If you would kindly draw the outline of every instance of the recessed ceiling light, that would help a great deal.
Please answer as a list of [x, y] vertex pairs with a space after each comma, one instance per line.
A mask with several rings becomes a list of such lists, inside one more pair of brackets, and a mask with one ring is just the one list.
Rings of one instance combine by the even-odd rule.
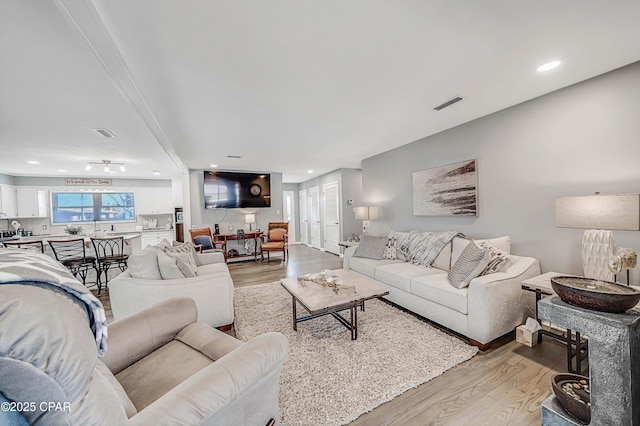
[[57, 171], [61, 173], [64, 173], [68, 171], [64, 169], [63, 169], [58, 169]]
[[210, 167], [215, 168], [219, 167], [218, 166], [217, 164], [210, 164]]
[[161, 172], [158, 170], [153, 170], [153, 174], [156, 175], [161, 175]]
[[308, 171], [307, 169], [307, 173], [313, 173], [313, 170], [309, 169]]
[[41, 163], [38, 161], [32, 160], [27, 161], [28, 164], [36, 165]]
[[537, 70], [539, 72], [545, 72], [553, 69], [558, 67], [561, 63], [561, 61], [557, 60], [556, 60], [544, 64], [538, 67]]

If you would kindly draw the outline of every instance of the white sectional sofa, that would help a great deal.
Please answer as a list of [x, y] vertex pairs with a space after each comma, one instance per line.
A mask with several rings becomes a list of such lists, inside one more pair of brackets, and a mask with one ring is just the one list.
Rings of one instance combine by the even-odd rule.
[[[402, 259], [373, 259], [353, 256], [358, 246], [346, 248], [344, 255], [344, 268], [363, 274], [380, 282], [388, 288], [389, 294], [386, 299], [419, 315], [469, 338], [471, 343], [483, 349], [487, 348], [493, 340], [505, 334], [524, 322], [535, 310], [534, 300], [521, 290], [521, 281], [540, 274], [539, 262], [535, 258], [518, 256], [509, 253], [510, 259], [503, 270], [471, 279], [467, 288], [456, 288], [448, 281], [448, 271], [456, 262], [470, 240], [455, 236], [442, 250], [433, 263], [433, 268], [412, 264]], [[503, 237], [498, 245], [507, 243], [507, 252], [510, 252], [510, 238]]]
[[115, 320], [134, 314], [161, 302], [177, 297], [189, 297], [195, 301], [198, 312], [198, 320], [214, 327], [229, 328], [234, 320], [233, 298], [234, 294], [234, 285], [222, 253], [193, 253], [196, 267], [194, 272], [195, 276], [185, 277], [176, 266], [175, 259], [173, 265], [162, 252], [162, 246], [149, 246], [142, 251], [129, 257], [128, 269], [109, 282], [109, 295], [113, 314]]

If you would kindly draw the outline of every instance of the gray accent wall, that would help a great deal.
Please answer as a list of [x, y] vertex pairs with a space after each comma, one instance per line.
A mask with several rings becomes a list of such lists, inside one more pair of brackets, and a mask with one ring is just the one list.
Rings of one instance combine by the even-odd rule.
[[[237, 229], [243, 229], [248, 230], [249, 226], [245, 222], [245, 214], [256, 211], [256, 224], [252, 225], [253, 230], [257, 229], [265, 230], [270, 221], [282, 221], [282, 173], [263, 172], [270, 175], [271, 208], [258, 208], [204, 209], [204, 191], [203, 187], [204, 175], [204, 170], [190, 170], [189, 177], [189, 209], [184, 212], [190, 216], [186, 226], [199, 228], [208, 226], [213, 230], [215, 223], [219, 224], [221, 233], [236, 233]], [[262, 173], [259, 171], [253, 171], [250, 173]], [[233, 171], [244, 172], [239, 170], [224, 170]], [[185, 231], [188, 240], [188, 231]], [[228, 229], [231, 225], [232, 230]]]
[[[484, 238], [508, 235], [512, 236], [512, 253], [537, 257], [541, 261], [542, 270], [578, 274], [582, 272], [580, 251], [583, 230], [555, 228], [554, 207], [556, 197], [588, 195], [598, 191], [603, 194], [640, 193], [640, 61], [625, 67], [389, 151], [362, 161], [363, 203], [381, 206], [381, 220], [371, 222], [371, 234], [382, 235], [390, 230], [458, 230], [473, 238]], [[413, 217], [411, 172], [477, 158], [479, 217]], [[613, 231], [617, 245], [640, 251], [640, 231]], [[632, 282], [640, 285], [640, 267], [632, 271]], [[454, 114], [456, 106], [452, 107], [434, 114]]]

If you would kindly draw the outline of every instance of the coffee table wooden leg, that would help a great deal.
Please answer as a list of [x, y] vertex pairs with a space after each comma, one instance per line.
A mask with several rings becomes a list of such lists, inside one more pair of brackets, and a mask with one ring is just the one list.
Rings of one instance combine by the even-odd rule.
[[357, 306], [351, 306], [350, 310], [351, 312], [351, 340], [356, 340], [357, 338]]
[[297, 331], [297, 320], [296, 301], [295, 297], [292, 296], [292, 304], [293, 324], [293, 330], [296, 331]]

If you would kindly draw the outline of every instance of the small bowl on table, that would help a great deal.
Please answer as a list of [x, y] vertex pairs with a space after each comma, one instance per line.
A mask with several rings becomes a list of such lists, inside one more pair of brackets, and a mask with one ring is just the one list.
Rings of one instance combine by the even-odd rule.
[[583, 277], [565, 276], [551, 278], [551, 284], [554, 291], [563, 301], [584, 308], [604, 312], [617, 313], [621, 313], [635, 306], [640, 300], [640, 292], [632, 287], [623, 285], [616, 283]]
[[578, 420], [586, 424], [590, 423], [591, 416], [589, 377], [575, 374], [556, 374], [552, 379], [552, 387], [558, 401], [567, 412]]

